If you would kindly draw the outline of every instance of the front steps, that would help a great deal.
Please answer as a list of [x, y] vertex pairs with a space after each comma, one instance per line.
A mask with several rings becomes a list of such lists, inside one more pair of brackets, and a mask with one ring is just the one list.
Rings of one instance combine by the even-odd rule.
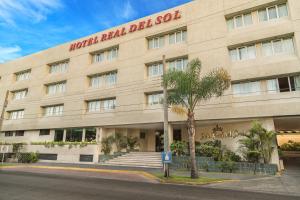
[[162, 168], [161, 153], [157, 152], [132, 152], [115, 158], [104, 162], [102, 165], [119, 166], [130, 167], [134, 167], [153, 168]]

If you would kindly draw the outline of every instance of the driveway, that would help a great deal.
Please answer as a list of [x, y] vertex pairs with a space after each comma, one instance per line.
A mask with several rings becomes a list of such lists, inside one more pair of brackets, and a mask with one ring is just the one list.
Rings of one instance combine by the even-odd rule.
[[279, 194], [289, 195], [300, 196], [300, 158], [291, 158], [286, 160], [285, 159], [285, 163], [286, 169], [282, 175], [267, 177], [262, 177], [254, 178], [246, 180], [242, 180], [234, 182], [228, 182], [212, 184], [205, 187], [216, 188], [229, 189], [247, 191], [262, 192], [266, 193]]

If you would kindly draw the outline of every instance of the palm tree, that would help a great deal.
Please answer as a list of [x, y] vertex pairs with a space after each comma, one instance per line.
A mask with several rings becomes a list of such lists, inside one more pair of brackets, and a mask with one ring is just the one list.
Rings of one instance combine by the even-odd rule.
[[178, 114], [183, 114], [187, 116], [187, 126], [189, 138], [189, 146], [191, 162], [191, 178], [198, 178], [198, 171], [196, 163], [195, 152], [195, 122], [194, 113], [196, 105], [202, 101], [207, 100], [215, 96], [217, 97], [221, 96], [226, 89], [229, 88], [231, 80], [229, 75], [227, 71], [221, 68], [213, 70], [205, 76], [201, 76], [201, 63], [199, 59], [194, 59], [188, 64], [187, 69], [183, 71], [169, 70], [163, 77], [163, 83], [169, 88], [168, 95], [168, 104], [172, 106], [172, 110]]

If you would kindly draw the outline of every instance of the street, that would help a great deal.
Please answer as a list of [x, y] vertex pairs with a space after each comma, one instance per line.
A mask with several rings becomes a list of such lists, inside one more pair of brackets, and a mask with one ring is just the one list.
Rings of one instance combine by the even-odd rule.
[[41, 174], [31, 173], [2, 171], [0, 174], [0, 199], [3, 200], [19, 199], [26, 200], [78, 200], [88, 199], [115, 200], [127, 199], [133, 200], [140, 199], [144, 200], [163, 199], [185, 199], [226, 200], [239, 200], [243, 199], [252, 200], [283, 200], [287, 199], [291, 200], [295, 199], [299, 199], [299, 197], [283, 196], [272, 194], [254, 193], [221, 189], [207, 188], [196, 186], [188, 186], [138, 182], [115, 180], [78, 177], [50, 174]]

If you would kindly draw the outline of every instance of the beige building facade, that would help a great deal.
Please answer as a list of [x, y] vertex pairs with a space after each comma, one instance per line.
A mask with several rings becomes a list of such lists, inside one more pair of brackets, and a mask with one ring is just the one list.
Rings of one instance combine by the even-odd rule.
[[[199, 104], [196, 109], [196, 118], [197, 122], [196, 141], [205, 141], [213, 138], [221, 139], [223, 144], [233, 151], [238, 151], [239, 133], [248, 131], [253, 120], [260, 120], [268, 130], [282, 131], [289, 130], [300, 130], [300, 2], [296, 0], [196, 0], [189, 3], [83, 38], [5, 63], [0, 65], [0, 104], [3, 115], [0, 137], [0, 141], [9, 143], [20, 142], [28, 143], [23, 151], [38, 152], [51, 159], [60, 162], [79, 162], [80, 155], [89, 155], [93, 157], [92, 162], [98, 162], [98, 155], [102, 154], [100, 141], [105, 137], [118, 133], [139, 138], [139, 151], [163, 151], [160, 139], [163, 128], [163, 110], [160, 101], [162, 97], [161, 77], [162, 73], [162, 55], [166, 55], [168, 69], [184, 70], [189, 60], [199, 58], [202, 63], [202, 70], [204, 74], [217, 67], [223, 67], [231, 73], [232, 84], [222, 97]], [[177, 140], [187, 140], [187, 133], [185, 125], [185, 117], [177, 115], [169, 111], [169, 130], [170, 141]], [[95, 143], [82, 147], [76, 146], [71, 149], [59, 147], [48, 148], [37, 143], [46, 141], [89, 141]], [[272, 163], [278, 163], [278, 153], [274, 151]]]

